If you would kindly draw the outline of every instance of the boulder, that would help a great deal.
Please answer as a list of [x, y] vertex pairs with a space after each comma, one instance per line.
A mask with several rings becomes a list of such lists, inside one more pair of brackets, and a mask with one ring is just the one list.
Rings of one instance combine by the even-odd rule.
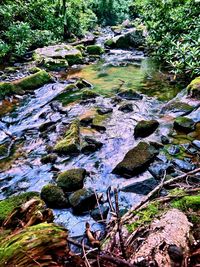
[[64, 208], [68, 207], [68, 202], [62, 189], [55, 185], [49, 184], [45, 186], [44, 186], [41, 191], [41, 199], [43, 199], [48, 206], [52, 208]]
[[44, 61], [50, 58], [51, 59], [65, 59], [69, 64], [70, 65], [82, 63], [82, 55], [81, 51], [69, 45], [64, 44], [61, 44], [57, 45], [49, 46], [45, 47], [36, 49], [34, 53], [34, 59], [39, 63], [46, 62]]
[[54, 147], [54, 151], [60, 154], [68, 155], [75, 154], [79, 153], [80, 149], [80, 145], [79, 130], [79, 121], [76, 120], [71, 124], [69, 129], [66, 133], [64, 139], [61, 139], [63, 140], [57, 142], [57, 143]]
[[119, 108], [119, 110], [125, 113], [128, 113], [133, 111], [133, 104], [129, 103], [124, 103], [126, 104], [122, 104]]
[[72, 169], [65, 171], [58, 175], [57, 179], [56, 181], [58, 186], [62, 188], [65, 192], [72, 192], [77, 190], [83, 188], [83, 184], [86, 173], [86, 170], [81, 168], [76, 168], [78, 169]]
[[160, 123], [156, 120], [151, 120], [147, 121], [143, 120], [139, 122], [138, 123], [135, 128], [134, 131], [134, 135], [136, 138], [141, 137], [146, 137], [150, 135], [158, 128], [159, 124]]
[[174, 122], [174, 129], [181, 132], [188, 133], [189, 133], [195, 130], [195, 123], [192, 119], [185, 117], [177, 117]]
[[194, 107], [186, 103], [178, 101], [173, 101], [168, 103], [162, 108], [161, 113], [181, 113], [178, 115], [188, 114], [193, 111]]
[[100, 95], [91, 90], [84, 90], [82, 93], [81, 99], [82, 98], [84, 100], [91, 99], [95, 98], [99, 96]]
[[98, 111], [96, 112], [100, 115], [103, 115], [108, 114], [113, 112], [113, 109], [111, 108], [100, 108], [96, 110]]
[[55, 163], [57, 159], [57, 155], [55, 154], [50, 154], [43, 156], [41, 159], [41, 163], [46, 164], [51, 163]]
[[130, 89], [131, 90], [123, 90], [122, 92], [118, 93], [118, 96], [125, 99], [130, 100], [142, 100], [143, 98], [144, 97], [140, 94]]
[[106, 220], [109, 210], [109, 207], [108, 206], [100, 205], [100, 207], [96, 208], [95, 209], [91, 211], [91, 217], [96, 221], [101, 221], [103, 220], [101, 219]]
[[200, 77], [198, 77], [193, 80], [191, 82], [187, 87], [188, 95], [190, 95], [190, 96], [195, 98], [200, 99]]
[[92, 189], [88, 188], [90, 189], [83, 188], [73, 193], [69, 196], [69, 201], [73, 209], [73, 212], [76, 214], [80, 214], [84, 212], [88, 211], [94, 208], [97, 202], [95, 195]]
[[97, 45], [91, 45], [87, 46], [86, 50], [88, 54], [93, 55], [100, 55], [104, 53], [104, 50], [101, 46]]
[[84, 142], [82, 144], [81, 152], [87, 155], [88, 154], [92, 153], [100, 149], [103, 145], [104, 144], [100, 142], [95, 140], [95, 139], [86, 136], [84, 139]]
[[104, 132], [106, 131], [105, 122], [106, 118], [107, 120], [107, 115], [101, 115], [97, 114], [93, 119], [91, 127], [95, 129], [100, 132]]
[[113, 170], [112, 173], [120, 175], [126, 178], [132, 177], [141, 173], [145, 171], [158, 153], [158, 149], [157, 151], [153, 146], [149, 144], [144, 142], [140, 142], [137, 146], [129, 151], [125, 156], [123, 160], [119, 163], [117, 165]]

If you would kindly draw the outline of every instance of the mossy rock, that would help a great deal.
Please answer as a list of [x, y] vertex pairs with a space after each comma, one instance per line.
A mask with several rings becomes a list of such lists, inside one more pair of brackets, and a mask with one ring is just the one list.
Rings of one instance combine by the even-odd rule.
[[180, 209], [184, 211], [187, 211], [191, 209], [194, 211], [199, 211], [200, 209], [200, 195], [195, 195], [197, 196], [186, 196], [181, 198], [181, 199], [173, 201], [172, 204], [173, 207], [176, 208]]
[[86, 50], [88, 54], [93, 55], [100, 55], [104, 53], [104, 50], [101, 46], [97, 45], [91, 45], [87, 46]]
[[72, 192], [79, 189], [83, 188], [83, 182], [86, 174], [86, 170], [81, 168], [76, 168], [78, 169], [72, 169], [65, 171], [58, 175], [57, 179], [56, 181], [58, 186], [62, 188], [64, 191], [68, 192]]
[[54, 150], [57, 153], [67, 155], [76, 154], [80, 152], [80, 146], [79, 127], [79, 122], [80, 121], [76, 120], [71, 125], [69, 129], [66, 133], [64, 138], [55, 145]]
[[192, 119], [185, 117], [177, 117], [174, 122], [174, 129], [181, 132], [188, 133], [189, 133], [195, 130], [195, 123]]
[[0, 159], [7, 156], [8, 152], [8, 148], [9, 144], [3, 144], [1, 145], [0, 146]]
[[137, 175], [145, 171], [158, 153], [158, 150], [155, 149], [155, 147], [149, 144], [144, 142], [140, 142], [136, 147], [132, 149], [127, 153], [122, 161], [113, 169], [112, 173], [120, 175], [126, 178], [132, 177]]
[[67, 68], [69, 65], [66, 59], [59, 59], [45, 58], [44, 61], [43, 66], [49, 70], [54, 71], [54, 70], [57, 71], [55, 70], [67, 69]]
[[108, 117], [108, 115], [100, 115], [98, 114], [93, 118], [91, 127], [98, 131], [103, 132], [105, 132], [106, 131], [105, 122]]
[[136, 138], [141, 137], [146, 137], [150, 135], [158, 128], [159, 124], [159, 122], [155, 120], [151, 120], [147, 121], [143, 120], [139, 122], [136, 126], [134, 130], [134, 135]]
[[14, 209], [34, 197], [38, 197], [40, 195], [36, 192], [28, 192], [17, 196], [10, 197], [7, 199], [0, 201], [0, 225]]
[[9, 266], [16, 266], [20, 267], [25, 266], [33, 267], [38, 266], [59, 266], [56, 256], [57, 254], [61, 257], [66, 255], [67, 242], [67, 238], [68, 234], [67, 230], [54, 224], [46, 223], [40, 223], [40, 224], [28, 227], [9, 235], [5, 238], [0, 241], [0, 267]]
[[21, 79], [17, 80], [13, 82], [12, 83], [17, 90], [24, 90], [22, 91], [30, 90], [34, 90], [41, 87], [46, 84], [52, 82], [52, 78], [50, 74], [43, 70], [41, 70], [37, 72]]
[[41, 69], [35, 66], [33, 67], [32, 67], [28, 69], [29, 73], [34, 74], [40, 71], [41, 71]]
[[200, 99], [200, 77], [198, 77], [193, 80], [191, 82], [187, 87], [188, 95], [190, 95], [190, 96], [195, 98]]
[[171, 112], [176, 113], [181, 112], [182, 114], [186, 114], [192, 112], [194, 108], [194, 107], [186, 103], [177, 101], [172, 101], [174, 102], [170, 102], [163, 107], [161, 111], [161, 113], [166, 113]]
[[44, 186], [41, 191], [41, 199], [43, 199], [48, 206], [52, 208], [63, 208], [68, 207], [68, 202], [62, 189], [55, 185], [49, 184], [45, 186]]
[[82, 54], [85, 50], [86, 49], [84, 45], [82, 44], [78, 44], [80, 45], [76, 45], [75, 48], [76, 49], [80, 51], [81, 51]]
[[46, 164], [51, 163], [55, 163], [57, 159], [57, 155], [55, 154], [48, 154], [50, 155], [43, 156], [41, 159], [41, 163]]
[[142, 100], [143, 98], [143, 96], [135, 91], [131, 89], [126, 89], [128, 90], [122, 90], [119, 94], [118, 92], [118, 96], [127, 100]]
[[100, 95], [91, 90], [84, 90], [82, 93], [82, 97], [80, 97], [84, 100], [91, 99], [95, 98], [99, 96]]
[[0, 82], [0, 99], [5, 98], [3, 97], [12, 95], [19, 92], [17, 90], [16, 88], [12, 83], [8, 82]]
[[88, 189], [84, 188], [77, 191], [76, 191], [69, 196], [69, 201], [73, 209], [73, 212], [76, 214], [82, 214], [82, 213], [93, 209], [95, 206], [97, 202], [95, 195], [92, 189]]
[[79, 90], [77, 86], [75, 85], [77, 84], [70, 84], [66, 85], [66, 86], [64, 90], [64, 92], [70, 92], [68, 93], [73, 92]]

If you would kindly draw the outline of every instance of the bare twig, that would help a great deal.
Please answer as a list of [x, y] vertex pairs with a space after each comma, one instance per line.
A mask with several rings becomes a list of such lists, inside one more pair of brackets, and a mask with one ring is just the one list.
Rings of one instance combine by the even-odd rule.
[[107, 255], [103, 254], [105, 255], [100, 255], [100, 259], [108, 261], [113, 263], [120, 267], [134, 267], [134, 266], [125, 260], [115, 257], [108, 255]]
[[115, 210], [113, 206], [110, 193], [111, 191], [111, 187], [109, 186], [106, 192], [107, 194], [108, 203], [110, 208], [110, 211], [114, 213], [115, 213]]
[[100, 214], [102, 222], [103, 221], [104, 221], [103, 215], [100, 207], [99, 200], [97, 194], [95, 190], [93, 190], [95, 195], [98, 207]]
[[87, 267], [91, 267], [91, 266], [86, 255], [84, 243], [84, 239], [82, 242], [83, 258], [85, 259], [85, 263]]

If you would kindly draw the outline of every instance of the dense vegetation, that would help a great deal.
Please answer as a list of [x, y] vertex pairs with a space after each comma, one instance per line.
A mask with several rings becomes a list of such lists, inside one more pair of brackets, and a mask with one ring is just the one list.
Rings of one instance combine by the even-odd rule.
[[200, 29], [200, 5], [199, 1], [193, 0], [142, 0], [144, 1], [136, 0], [91, 0], [87, 1], [81, 0], [17, 0], [15, 1], [9, 0], [0, 1], [0, 59], [4, 59], [11, 56], [23, 56], [27, 51], [35, 48], [65, 40], [71, 38], [75, 35], [81, 37], [87, 31], [93, 29], [95, 25], [115, 25], [120, 23], [127, 18], [131, 18], [139, 24], [144, 23], [148, 30], [147, 42], [149, 50], [159, 61], [166, 62], [171, 68], [176, 75], [181, 75], [196, 76], [200, 74], [199, 62], [200, 60], [200, 39], [199, 35]]

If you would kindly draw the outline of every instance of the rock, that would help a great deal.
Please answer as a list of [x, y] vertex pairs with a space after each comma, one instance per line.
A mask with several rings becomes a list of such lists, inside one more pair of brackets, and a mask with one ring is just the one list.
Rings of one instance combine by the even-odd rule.
[[93, 119], [91, 127], [95, 129], [100, 132], [104, 132], [106, 131], [105, 122], [106, 118], [107, 120], [107, 115], [101, 115], [97, 114]]
[[86, 170], [81, 168], [76, 168], [78, 169], [72, 169], [65, 171], [58, 175], [56, 182], [57, 182], [57, 186], [61, 187], [65, 192], [72, 192], [77, 190], [83, 188], [83, 185], [84, 179], [86, 175]]
[[43, 66], [46, 68], [51, 71], [59, 71], [63, 69], [67, 69], [67, 68], [69, 65], [66, 59], [58, 59], [48, 58], [44, 58], [43, 62]]
[[80, 125], [83, 126], [87, 126], [91, 124], [93, 120], [93, 116], [87, 116], [89, 117], [84, 117], [81, 119], [80, 120]]
[[125, 103], [127, 104], [122, 104], [119, 108], [119, 110], [125, 113], [128, 113], [133, 111], [133, 105], [130, 103]]
[[84, 139], [85, 142], [82, 145], [82, 147], [81, 152], [85, 154], [89, 154], [94, 152], [100, 149], [103, 145], [104, 144], [100, 142], [95, 140], [95, 139], [86, 136]]
[[167, 148], [167, 152], [170, 153], [168, 154], [173, 156], [178, 154], [179, 152], [180, 154], [180, 147], [177, 145], [171, 145]]
[[45, 164], [52, 163], [52, 164], [56, 162], [57, 158], [57, 155], [55, 154], [48, 154], [50, 155], [43, 156], [41, 159], [41, 163]]
[[163, 178], [165, 174], [165, 173], [170, 167], [170, 163], [157, 162], [152, 164], [151, 165], [148, 169], [150, 173], [151, 173], [154, 178], [159, 179]]
[[91, 217], [96, 221], [102, 221], [102, 216], [104, 221], [105, 220], [106, 220], [109, 210], [109, 207], [108, 206], [100, 205], [100, 210], [99, 207], [94, 209], [94, 210], [91, 211]]
[[38, 197], [40, 195], [36, 192], [29, 192], [18, 195], [10, 197], [4, 200], [1, 200], [0, 203], [0, 226], [4, 220], [10, 215], [13, 210], [22, 204], [23, 204], [29, 200], [34, 197]]
[[45, 186], [44, 186], [41, 191], [41, 199], [43, 199], [48, 206], [52, 208], [65, 208], [69, 206], [68, 202], [62, 189], [55, 185], [49, 184]]
[[195, 166], [188, 162], [183, 160], [177, 159], [175, 159], [171, 162], [174, 164], [178, 167], [181, 171], [186, 172], [192, 171], [195, 167]]
[[86, 50], [88, 54], [93, 55], [100, 55], [104, 53], [104, 50], [101, 46], [97, 45], [91, 45], [87, 46]]
[[170, 143], [170, 141], [168, 137], [163, 135], [162, 134], [161, 139], [162, 144], [164, 144], [165, 145]]
[[55, 124], [54, 122], [50, 121], [48, 122], [46, 122], [41, 125], [40, 124], [39, 131], [42, 132], [47, 131], [49, 127], [50, 127]]
[[178, 101], [168, 102], [161, 110], [161, 113], [171, 113], [169, 112], [176, 113], [181, 113], [178, 115], [188, 114], [193, 111], [194, 107], [186, 103]]
[[66, 59], [69, 64], [70, 65], [82, 63], [82, 53], [77, 49], [69, 45], [64, 44], [61, 44], [57, 45], [49, 46], [45, 47], [36, 49], [34, 53], [34, 59], [38, 62], [40, 63], [50, 58], [51, 59]]
[[192, 146], [193, 145], [199, 149], [200, 149], [200, 141], [198, 140], [193, 140], [192, 142]]
[[146, 195], [155, 188], [158, 184], [158, 182], [153, 178], [149, 178], [139, 182], [134, 182], [133, 184], [126, 186], [121, 189], [121, 191], [126, 192], [131, 192], [136, 194], [145, 195]]
[[96, 110], [98, 111], [96, 112], [100, 115], [103, 115], [108, 114], [113, 112], [113, 109], [111, 108], [100, 108]]
[[200, 77], [198, 77], [193, 80], [192, 81], [187, 87], [188, 95], [190, 95], [190, 96], [195, 98], [200, 99]]
[[113, 104], [115, 106], [121, 102], [123, 101], [121, 97], [119, 96], [115, 96], [111, 98], [111, 104]]
[[155, 120], [151, 120], [147, 121], [143, 120], [139, 122], [138, 123], [135, 128], [134, 131], [134, 135], [136, 138], [141, 137], [146, 137], [150, 135], [158, 128], [159, 124], [159, 122]]
[[140, 142], [136, 147], [132, 149], [127, 153], [122, 161], [113, 169], [112, 173], [120, 175], [127, 178], [132, 177], [139, 174], [143, 172], [147, 169], [149, 165], [154, 159], [158, 152], [155, 148], [147, 143], [143, 142]]
[[82, 98], [84, 100], [91, 99], [95, 98], [99, 96], [100, 95], [96, 93], [91, 90], [84, 90], [82, 93], [81, 99]]
[[93, 193], [92, 189], [88, 189], [84, 188], [72, 193], [69, 197], [69, 201], [73, 209], [73, 212], [76, 214], [80, 214], [84, 212], [88, 211], [94, 208], [96, 204], [97, 201], [94, 192]]
[[125, 99], [130, 100], [142, 100], [143, 98], [144, 97], [140, 94], [132, 90], [123, 90], [122, 92], [118, 93], [118, 96]]
[[55, 146], [54, 149], [55, 152], [66, 155], [76, 154], [80, 152], [80, 146], [79, 127], [79, 121], [74, 121], [70, 126], [69, 130], [67, 131], [63, 140], [59, 141], [58, 142]]
[[13, 84], [9, 82], [0, 82], [0, 99], [4, 98], [5, 96], [9, 96], [15, 94], [16, 92], [16, 94], [20, 93], [18, 92]]
[[143, 31], [141, 30], [132, 29], [128, 31], [111, 39], [106, 40], [105, 45], [106, 47], [113, 48], [122, 48], [137, 47], [143, 44], [144, 44], [144, 42]]
[[189, 133], [195, 130], [195, 123], [192, 119], [185, 117], [177, 117], [174, 122], [174, 129], [181, 132], [188, 133]]

